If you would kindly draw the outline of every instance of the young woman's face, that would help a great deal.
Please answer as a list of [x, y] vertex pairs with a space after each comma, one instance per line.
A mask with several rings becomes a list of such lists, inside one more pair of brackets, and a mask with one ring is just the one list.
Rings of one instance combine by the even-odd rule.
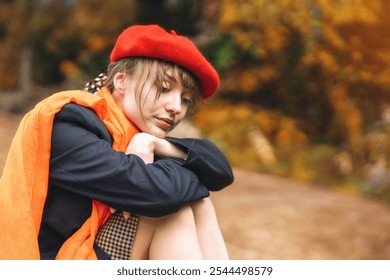
[[186, 116], [189, 106], [193, 99], [193, 93], [187, 91], [177, 83], [170, 81], [165, 81], [163, 84], [162, 91], [159, 97], [157, 97], [157, 89], [150, 80], [146, 82], [138, 99], [135, 92], [135, 87], [136, 83], [132, 78], [126, 77], [125, 84], [125, 88], [122, 105], [122, 108], [127, 118], [141, 130], [160, 138], [166, 137], [169, 131], [176, 127], [184, 118]]

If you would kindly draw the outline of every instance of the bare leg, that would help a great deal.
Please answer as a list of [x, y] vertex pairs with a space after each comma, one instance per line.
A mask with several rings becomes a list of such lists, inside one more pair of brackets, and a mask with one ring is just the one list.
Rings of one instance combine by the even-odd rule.
[[132, 259], [173, 259], [177, 260], [182, 259], [203, 259], [203, 257], [196, 230], [193, 212], [190, 206], [185, 206], [177, 212], [161, 218], [154, 218], [140, 217], [139, 224], [133, 246], [132, 251]]
[[156, 219], [140, 216], [139, 218], [138, 225], [133, 245], [131, 249], [131, 259], [136, 260], [145, 260], [149, 259], [149, 250], [151, 242], [152, 241], [156, 226]]
[[186, 206], [178, 212], [171, 215], [168, 219], [163, 218], [159, 220], [158, 228], [151, 243], [149, 254], [150, 254], [150, 259], [203, 259], [203, 257], [196, 230], [194, 218], [191, 207]]
[[218, 222], [216, 213], [212, 202], [210, 198], [206, 198], [202, 200], [191, 205], [194, 214], [196, 227], [199, 240], [203, 255], [205, 259], [224, 260], [229, 259], [228, 253]]
[[161, 218], [154, 218], [140, 217], [137, 231], [132, 250], [132, 259], [224, 259], [228, 259], [228, 253], [218, 223], [214, 207], [210, 199], [206, 198], [189, 206], [185, 206], [177, 212]]

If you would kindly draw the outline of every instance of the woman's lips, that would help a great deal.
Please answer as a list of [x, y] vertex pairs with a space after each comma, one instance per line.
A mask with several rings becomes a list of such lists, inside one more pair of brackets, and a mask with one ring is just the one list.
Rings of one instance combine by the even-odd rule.
[[172, 119], [166, 118], [157, 118], [158, 122], [162, 128], [167, 129], [169, 129], [173, 127], [174, 125], [174, 121]]

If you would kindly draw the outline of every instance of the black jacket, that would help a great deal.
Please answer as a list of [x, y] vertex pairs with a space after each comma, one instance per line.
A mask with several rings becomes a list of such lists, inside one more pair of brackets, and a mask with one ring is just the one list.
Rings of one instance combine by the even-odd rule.
[[[231, 168], [227, 160], [214, 144], [207, 140], [166, 138], [189, 154], [187, 160], [182, 160], [170, 158], [155, 158], [155, 163], [147, 164], [139, 157], [112, 150], [112, 139], [106, 127], [96, 114], [90, 109], [74, 104], [68, 104], [56, 115], [53, 126], [49, 179], [49, 188], [43, 214], [41, 226], [38, 238], [42, 259], [54, 259], [59, 249], [67, 238], [77, 231], [91, 214], [92, 200], [97, 200], [113, 208], [130, 212], [134, 214], [153, 217], [157, 217], [169, 214], [179, 210], [181, 206], [209, 196], [209, 191], [219, 190], [233, 183], [233, 176]], [[95, 248], [99, 258], [105, 258], [104, 254], [100, 254], [99, 249]]]

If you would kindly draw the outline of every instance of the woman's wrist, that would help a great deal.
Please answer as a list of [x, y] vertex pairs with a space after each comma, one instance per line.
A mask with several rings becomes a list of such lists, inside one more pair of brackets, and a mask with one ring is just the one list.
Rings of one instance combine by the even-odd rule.
[[148, 163], [152, 162], [152, 159], [154, 155], [162, 157], [168, 157], [179, 158], [185, 160], [187, 159], [188, 154], [167, 140], [157, 137], [147, 133], [140, 133], [133, 136], [133, 137], [126, 150], [126, 154], [135, 154], [139, 156], [145, 160]]
[[165, 139], [157, 138], [156, 136], [154, 151], [155, 155], [165, 157], [171, 157], [178, 158], [186, 160], [188, 155], [182, 150], [175, 145]]

